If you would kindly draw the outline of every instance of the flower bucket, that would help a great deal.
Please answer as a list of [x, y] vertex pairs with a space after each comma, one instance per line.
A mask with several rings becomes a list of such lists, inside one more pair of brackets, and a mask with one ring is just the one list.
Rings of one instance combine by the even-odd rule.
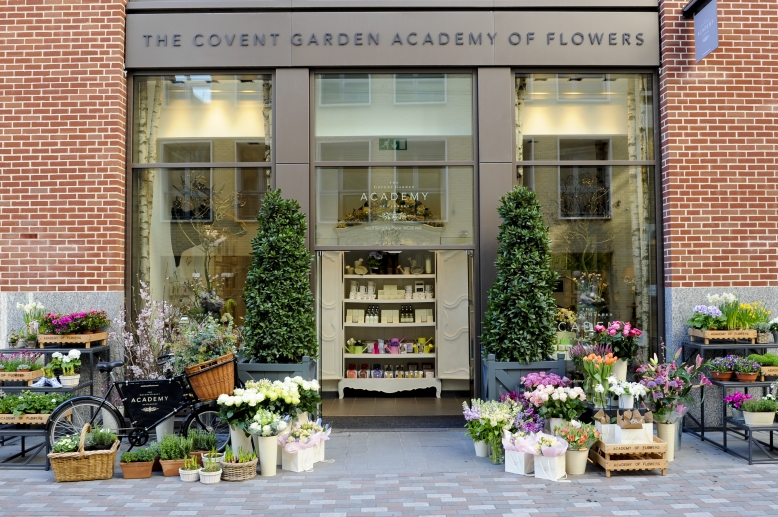
[[567, 474], [574, 475], [583, 475], [585, 472], [587, 464], [589, 449], [573, 450], [568, 449], [565, 453], [565, 458], [566, 464], [565, 469]]
[[488, 451], [487, 442], [483, 440], [479, 441], [474, 441], [475, 451], [477, 457], [488, 457]]
[[239, 449], [245, 452], [248, 452], [252, 450], [252, 444], [251, 435], [247, 436], [245, 432], [241, 429], [235, 427], [231, 425], [230, 428], [230, 443], [232, 450], [237, 452]]
[[80, 374], [76, 374], [78, 375], [66, 376], [63, 375], [59, 376], [59, 380], [63, 387], [72, 387], [77, 386], [80, 382]]
[[666, 443], [668, 448], [666, 457], [668, 461], [674, 461], [676, 433], [676, 423], [660, 423], [656, 422], [657, 432], [657, 437]]
[[620, 381], [626, 381], [628, 366], [627, 362], [620, 359], [613, 364], [612, 371], [612, 375], [616, 377]]
[[258, 455], [261, 469], [260, 476], [272, 476], [276, 475], [277, 467], [278, 437], [274, 436], [267, 437], [255, 436], [254, 438], [258, 446]]
[[633, 409], [634, 405], [634, 397], [631, 395], [619, 395], [619, 409]]

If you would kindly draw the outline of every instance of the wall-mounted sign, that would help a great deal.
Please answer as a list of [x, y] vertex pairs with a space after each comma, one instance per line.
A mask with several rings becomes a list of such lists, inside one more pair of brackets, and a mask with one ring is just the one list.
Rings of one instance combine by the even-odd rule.
[[717, 5], [717, 0], [712, 0], [694, 15], [695, 47], [696, 62], [699, 62], [718, 47], [719, 42], [718, 35]]
[[407, 150], [408, 146], [407, 139], [379, 138], [379, 150]]
[[229, 67], [428, 66], [432, 64], [443, 66], [659, 66], [659, 31], [658, 14], [654, 12], [538, 12], [437, 11], [433, 12], [336, 12], [127, 14], [126, 66], [131, 69], [183, 67]]

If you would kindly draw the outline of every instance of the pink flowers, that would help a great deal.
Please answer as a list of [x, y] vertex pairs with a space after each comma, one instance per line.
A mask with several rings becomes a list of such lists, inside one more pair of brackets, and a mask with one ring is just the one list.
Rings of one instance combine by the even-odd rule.
[[526, 376], [521, 377], [521, 383], [528, 389], [533, 389], [539, 386], [565, 387], [566, 386], [571, 386], [572, 382], [566, 377], [561, 377], [554, 373], [550, 373], [542, 372], [536, 373], [532, 372]]
[[595, 340], [598, 344], [611, 346], [613, 353], [621, 359], [627, 361], [633, 360], [637, 354], [639, 337], [643, 334], [641, 330], [632, 326], [630, 322], [613, 321], [609, 323], [608, 327], [599, 324], [594, 326], [595, 334]]

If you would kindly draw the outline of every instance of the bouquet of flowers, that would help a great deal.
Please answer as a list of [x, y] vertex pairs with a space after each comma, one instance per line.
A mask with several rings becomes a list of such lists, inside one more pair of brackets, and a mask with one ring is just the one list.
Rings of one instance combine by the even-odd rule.
[[637, 372], [641, 377], [640, 383], [646, 387], [648, 395], [645, 405], [651, 409], [657, 422], [662, 423], [674, 423], [682, 417], [691, 402], [690, 394], [692, 389], [702, 386], [710, 386], [711, 382], [706, 378], [702, 370], [708, 364], [703, 364], [703, 358], [697, 355], [696, 360], [690, 359], [678, 365], [676, 363], [683, 349], [679, 349], [671, 362], [659, 363], [656, 355], [647, 363], [638, 368]]
[[521, 385], [522, 383], [527, 390], [532, 390], [540, 386], [562, 387], [571, 386], [572, 384], [571, 380], [566, 377], [561, 377], [554, 373], [538, 372], [540, 373], [531, 373], [526, 376], [521, 376]]
[[466, 422], [465, 426], [468, 430], [467, 434], [472, 438], [474, 442], [485, 441], [486, 439], [486, 434], [485, 429], [481, 421], [481, 408], [484, 403], [481, 399], [472, 399], [469, 407], [466, 401], [462, 403], [463, 409], [463, 415]]
[[595, 407], [605, 407], [605, 403], [609, 384], [608, 379], [611, 375], [613, 365], [619, 358], [610, 353], [603, 357], [593, 353], [582, 358], [582, 363], [585, 377], [587, 384], [595, 393]]
[[545, 426], [545, 419], [537, 412], [536, 408], [525, 399], [518, 402], [518, 411], [514, 419], [512, 427], [516, 431], [525, 435], [541, 432]]
[[525, 451], [537, 456], [556, 457], [564, 454], [568, 448], [568, 443], [560, 437], [548, 435], [541, 433], [535, 435], [536, 440], [531, 450]]
[[592, 354], [603, 357], [613, 353], [612, 347], [610, 345], [597, 343], [589, 344], [578, 342], [570, 348], [568, 352], [571, 360], [574, 362], [576, 370], [583, 372], [583, 358]]
[[221, 394], [216, 401], [219, 408], [220, 417], [231, 426], [237, 429], [242, 429], [248, 436], [248, 428], [254, 417], [259, 409], [258, 405], [265, 400], [265, 395], [252, 388], [240, 389], [242, 388], [235, 388], [232, 395]]
[[298, 385], [299, 401], [296, 408], [298, 412], [307, 412], [311, 414], [315, 414], [322, 399], [319, 392], [320, 387], [317, 380], [307, 381], [299, 376], [291, 378], [287, 377], [284, 382], [289, 381]]
[[46, 366], [47, 373], [52, 373], [52, 375], [46, 375], [53, 378], [53, 370], [60, 368], [65, 376], [72, 376], [76, 374], [76, 368], [81, 367], [80, 355], [81, 355], [80, 351], [76, 349], [71, 349], [66, 356], [59, 352], [53, 353], [51, 361]]
[[278, 413], [260, 408], [252, 418], [248, 426], [248, 432], [257, 436], [266, 437], [276, 436], [286, 429], [288, 425], [288, 416], [284, 417]]
[[583, 424], [576, 420], [572, 420], [569, 425], [562, 427], [558, 427], [553, 430], [559, 437], [567, 442], [569, 450], [584, 450], [588, 449], [599, 440], [601, 432], [597, 430], [593, 424]]
[[704, 331], [709, 329], [713, 330], [726, 328], [726, 319], [720, 309], [714, 305], [711, 306], [699, 305], [694, 307], [693, 314], [691, 318], [686, 323], [687, 326]]
[[578, 387], [572, 388], [567, 387], [539, 386], [532, 392], [525, 392], [524, 395], [534, 406], [539, 408], [539, 414], [545, 418], [561, 418], [567, 420], [571, 420], [579, 418], [586, 409], [583, 402], [586, 398], [582, 389]]
[[505, 402], [493, 401], [484, 402], [477, 399], [472, 401], [472, 409], [463, 402], [463, 410], [469, 435], [476, 441], [485, 441], [491, 445], [492, 453], [491, 458], [493, 463], [497, 464], [503, 462], [503, 453], [501, 442], [503, 431], [508, 429], [513, 423], [519, 407], [513, 400], [506, 400]]
[[745, 401], [753, 398], [752, 395], [740, 392], [736, 392], [731, 395], [724, 397], [723, 400], [726, 404], [732, 408], [736, 409], [740, 409], [741, 404]]
[[602, 325], [595, 325], [593, 340], [600, 344], [610, 346], [614, 355], [623, 360], [628, 362], [634, 360], [638, 351], [638, 344], [639, 338], [642, 334], [641, 330], [632, 326], [630, 322], [625, 322], [615, 321], [610, 323], [607, 328]]
[[298, 382], [293, 381], [290, 377], [286, 377], [284, 381], [271, 381], [267, 379], [262, 379], [258, 381], [249, 381], [245, 383], [246, 389], [253, 390], [263, 396], [261, 403], [261, 407], [274, 412], [284, 415], [297, 415], [297, 407], [301, 402]]
[[44, 306], [38, 302], [31, 301], [27, 304], [17, 303], [17, 308], [21, 308], [24, 312], [24, 332], [20, 333], [29, 336], [36, 336], [39, 331], [39, 324], [44, 315]]
[[609, 391], [617, 396], [622, 396], [626, 395], [631, 396], [634, 398], [640, 398], [647, 395], [647, 391], [645, 386], [636, 382], [618, 381], [614, 376], [609, 378], [610, 387]]

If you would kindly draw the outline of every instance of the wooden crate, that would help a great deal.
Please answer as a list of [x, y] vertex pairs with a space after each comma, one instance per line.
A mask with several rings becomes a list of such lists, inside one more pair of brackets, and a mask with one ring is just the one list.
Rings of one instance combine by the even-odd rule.
[[589, 455], [590, 459], [604, 468], [606, 473], [606, 477], [610, 477], [612, 471], [645, 470], [661, 469], [663, 477], [668, 467], [667, 452], [667, 443], [654, 436], [654, 444], [608, 444], [598, 441], [591, 449]]
[[697, 329], [689, 328], [687, 332], [693, 342], [695, 337], [702, 338], [705, 344], [710, 344], [710, 340], [718, 340], [735, 341], [743, 339], [750, 340], [752, 344], [755, 344], [757, 336], [756, 330], [714, 330], [702, 331]]
[[51, 414], [26, 414], [16, 417], [12, 414], [0, 414], [0, 424], [31, 424], [42, 425], [47, 423]]
[[29, 385], [33, 384], [35, 380], [43, 376], [43, 369], [38, 370], [25, 372], [0, 372], [0, 381], [27, 381], [28, 386]]
[[97, 346], [104, 346], [107, 340], [108, 334], [107, 332], [98, 332], [91, 334], [67, 334], [63, 335], [47, 334], [39, 334], [37, 338], [40, 348], [44, 348], [44, 343], [60, 343], [68, 345], [83, 344], [85, 348], [90, 348], [91, 343], [95, 342], [99, 342]]
[[778, 375], [778, 367], [773, 367], [763, 366], [762, 365], [760, 375], [761, 375], [761, 379], [763, 382], [765, 377], [777, 377]]

